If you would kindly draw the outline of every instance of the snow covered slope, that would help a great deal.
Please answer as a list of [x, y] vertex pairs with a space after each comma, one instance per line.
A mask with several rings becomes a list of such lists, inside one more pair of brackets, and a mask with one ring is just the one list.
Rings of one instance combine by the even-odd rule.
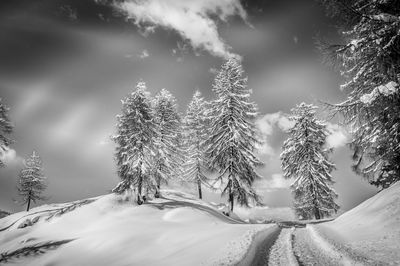
[[242, 223], [225, 216], [206, 203], [195, 199], [187, 194], [164, 190], [164, 198], [153, 200], [143, 206], [136, 206], [122, 197], [113, 194], [71, 203], [47, 205], [32, 209], [29, 213], [23, 212], [10, 215], [0, 220], [0, 262], [12, 265], [233, 265], [240, 261], [246, 254], [255, 235], [261, 231], [275, 230], [274, 225], [254, 225]]
[[343, 214], [334, 221], [316, 226], [321, 232], [335, 240], [339, 243], [345, 243], [345, 248], [352, 250], [366, 258], [383, 263], [387, 263], [391, 265], [400, 265], [400, 181], [388, 188], [382, 191], [376, 195], [362, 203], [353, 209]]

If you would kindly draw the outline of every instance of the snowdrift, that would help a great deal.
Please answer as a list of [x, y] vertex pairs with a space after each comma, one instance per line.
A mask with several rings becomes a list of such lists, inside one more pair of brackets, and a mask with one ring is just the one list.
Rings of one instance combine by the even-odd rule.
[[0, 220], [0, 263], [9, 263], [13, 265], [200, 265], [233, 265], [241, 261], [246, 255], [256, 234], [275, 230], [275, 225], [258, 225], [246, 224], [223, 215], [209, 204], [195, 199], [187, 194], [171, 191], [163, 191], [163, 198], [153, 200], [141, 206], [137, 206], [120, 196], [112, 194], [70, 203], [46, 205], [24, 212], [13, 214]]
[[366, 258], [388, 264], [393, 265], [400, 265], [400, 181], [390, 187], [380, 192], [351, 210], [343, 214], [334, 221], [319, 225], [317, 228], [328, 236], [340, 243], [345, 243], [344, 246], [350, 250], [352, 250]]

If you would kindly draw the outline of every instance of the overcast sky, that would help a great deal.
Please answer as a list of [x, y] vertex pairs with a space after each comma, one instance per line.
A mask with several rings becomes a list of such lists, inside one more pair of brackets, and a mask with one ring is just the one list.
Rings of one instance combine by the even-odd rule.
[[[284, 130], [290, 126], [285, 115], [297, 104], [303, 101], [319, 105], [320, 101], [337, 102], [345, 97], [338, 87], [342, 81], [336, 73], [321, 64], [313, 42], [317, 33], [335, 35], [335, 29], [315, 1], [286, 0], [282, 1], [194, 0], [170, 0], [118, 1], [118, 5], [100, 0], [43, 0], [29, 1], [2, 0], [0, 4], [0, 96], [10, 109], [10, 117], [15, 125], [13, 150], [7, 155], [8, 166], [0, 170], [0, 208], [14, 211], [24, 209], [12, 199], [17, 199], [16, 182], [24, 158], [35, 149], [42, 157], [49, 186], [45, 193], [49, 198], [48, 202], [59, 202], [75, 200], [108, 193], [118, 181], [113, 155], [114, 145], [109, 140], [115, 129], [116, 117], [121, 108], [120, 100], [132, 90], [137, 81], [144, 79], [153, 95], [165, 87], [177, 97], [182, 113], [196, 88], [208, 99], [212, 99], [211, 85], [216, 72], [226, 57], [235, 56], [242, 58], [249, 86], [253, 91], [253, 100], [259, 105], [260, 117], [257, 122], [266, 140], [259, 154], [266, 165], [258, 171], [264, 176], [255, 185], [268, 206], [292, 206], [288, 186], [291, 181], [284, 180], [281, 175], [279, 156], [285, 136]], [[327, 143], [336, 150], [331, 157], [338, 167], [333, 174], [341, 208], [347, 210], [378, 191], [351, 171], [351, 153], [346, 145], [347, 133], [331, 120], [328, 125], [332, 133]], [[218, 200], [215, 195], [207, 194], [208, 200]]]

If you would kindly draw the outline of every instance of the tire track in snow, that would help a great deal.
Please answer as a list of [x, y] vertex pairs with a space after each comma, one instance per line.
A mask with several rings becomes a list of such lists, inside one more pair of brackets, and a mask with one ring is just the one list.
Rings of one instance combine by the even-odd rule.
[[269, 258], [272, 246], [275, 244], [279, 236], [282, 229], [278, 226], [274, 231], [266, 236], [257, 246], [254, 257], [250, 264], [248, 265], [255, 266], [263, 266], [268, 265]]
[[269, 256], [268, 265], [275, 266], [299, 266], [296, 258], [293, 252], [292, 245], [292, 234], [296, 228], [283, 228], [280, 233], [278, 238], [275, 243], [272, 247]]

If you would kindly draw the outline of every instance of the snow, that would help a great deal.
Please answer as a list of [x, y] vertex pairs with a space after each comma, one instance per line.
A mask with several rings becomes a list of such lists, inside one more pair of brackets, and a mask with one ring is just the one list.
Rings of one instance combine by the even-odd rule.
[[291, 239], [294, 228], [289, 228], [291, 229], [282, 229], [279, 236], [277, 240], [271, 249], [269, 257], [268, 265], [276, 265], [293, 266], [297, 266], [299, 265], [293, 253], [292, 244], [292, 239]]
[[353, 209], [345, 213], [333, 221], [314, 226], [320, 231], [335, 242], [356, 253], [370, 260], [375, 261], [381, 264], [400, 265], [400, 225], [400, 181], [390, 187], [380, 192], [376, 195], [362, 203]]
[[398, 84], [395, 82], [391, 81], [387, 83], [388, 84], [378, 86], [371, 91], [370, 93], [362, 95], [360, 99], [361, 102], [367, 105], [371, 104], [381, 95], [385, 96], [389, 96], [397, 92], [398, 90]]
[[[9, 261], [16, 265], [50, 265], [208, 265], [229, 265], [236, 264], [245, 257], [255, 237], [276, 225], [246, 224], [223, 215], [209, 204], [199, 200], [185, 193], [170, 191], [161, 191], [164, 198], [152, 200], [146, 204], [138, 206], [118, 195], [112, 194], [98, 197], [87, 203], [54, 216], [51, 215], [57, 210], [76, 204], [72, 203], [46, 205], [32, 209], [29, 213], [25, 212], [17, 213], [6, 217], [0, 220], [0, 253], [11, 252], [23, 248], [50, 241], [73, 240], [50, 250], [45, 250], [43, 254], [32, 255], [24, 255]], [[20, 224], [25, 222], [27, 217], [32, 219], [39, 217], [37, 222], [24, 228], [17, 228]]]

